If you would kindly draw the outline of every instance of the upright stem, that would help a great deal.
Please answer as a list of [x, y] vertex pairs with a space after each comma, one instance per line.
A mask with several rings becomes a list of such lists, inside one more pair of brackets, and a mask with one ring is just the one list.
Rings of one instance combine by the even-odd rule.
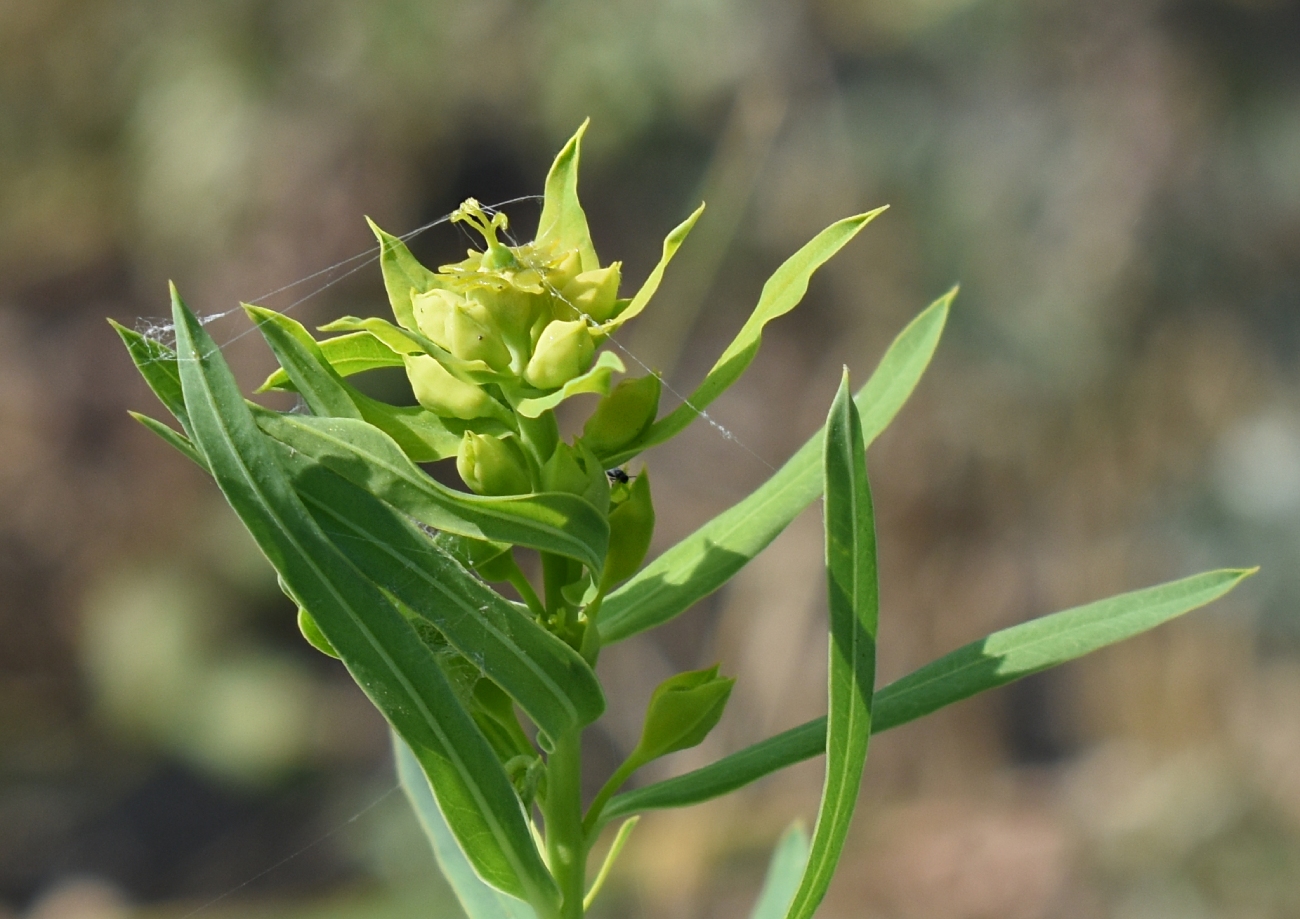
[[554, 750], [547, 760], [547, 789], [544, 810], [547, 854], [550, 868], [559, 886], [562, 897], [561, 919], [582, 919], [585, 882], [586, 842], [582, 821], [581, 796], [581, 730], [577, 729], [554, 741]]

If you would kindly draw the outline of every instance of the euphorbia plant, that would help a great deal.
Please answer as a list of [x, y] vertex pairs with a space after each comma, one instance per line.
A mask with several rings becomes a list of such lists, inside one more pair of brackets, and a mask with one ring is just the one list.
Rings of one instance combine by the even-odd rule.
[[[383, 278], [395, 320], [344, 317], [323, 328], [323, 341], [288, 316], [246, 306], [281, 365], [262, 388], [297, 391], [309, 412], [279, 413], [245, 400], [215, 343], [173, 290], [175, 349], [119, 326], [135, 364], [182, 429], [136, 417], [210, 473], [278, 573], [307, 641], [342, 662], [392, 726], [400, 777], [449, 880], [472, 919], [581, 918], [640, 812], [715, 798], [801, 760], [826, 754], [826, 785], [811, 842], [792, 832], [782, 842], [755, 916], [811, 916], [828, 887], [847, 833], [871, 734], [1143, 631], [1225, 594], [1249, 571], [1213, 571], [1036, 619], [961, 648], [878, 690], [873, 687], [878, 605], [874, 522], [864, 454], [913, 390], [937, 345], [953, 294], [940, 298], [902, 330], [863, 389], [851, 396], [847, 371], [823, 428], [754, 493], [645, 565], [655, 518], [649, 472], [627, 462], [686, 428], [753, 361], [766, 323], [797, 306], [813, 273], [881, 211], [835, 222], [787, 260], [767, 282], [752, 315], [688, 401], [659, 416], [660, 380], [652, 374], [615, 380], [627, 368], [603, 343], [649, 304], [671, 259], [700, 214], [698, 210], [666, 237], [661, 260], [632, 298], [620, 298], [620, 263], [600, 264], [576, 193], [581, 129], [550, 168], [536, 240], [508, 245], [506, 217], [469, 199], [452, 216], [481, 234], [484, 248], [434, 272], [418, 262], [401, 240], [378, 230]], [[665, 623], [725, 583], [813, 501], [824, 494], [830, 661], [828, 714], [685, 775], [631, 790], [622, 787], [637, 769], [660, 756], [698, 744], [718, 722], [733, 686], [715, 667], [671, 676], [652, 694], [639, 745], [584, 807], [581, 736], [606, 707], [594, 666], [603, 647]], [[406, 368], [418, 406], [395, 406], [367, 397], [347, 381], [354, 374], [387, 366]], [[554, 415], [559, 403], [583, 394], [598, 396], [581, 433], [563, 438]], [[589, 886], [587, 857], [603, 828], [622, 822], [604, 866]], [[417, 465], [452, 459], [468, 492], [443, 486]]]

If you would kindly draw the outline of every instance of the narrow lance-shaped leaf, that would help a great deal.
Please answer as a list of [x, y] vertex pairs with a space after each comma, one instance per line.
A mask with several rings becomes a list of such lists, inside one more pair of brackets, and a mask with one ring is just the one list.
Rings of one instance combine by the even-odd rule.
[[[1120, 595], [1013, 626], [955, 650], [875, 692], [872, 733], [896, 727], [978, 693], [1074, 659], [1133, 636], [1218, 599], [1256, 570], [1227, 569], [1201, 573], [1184, 579]], [[646, 810], [688, 806], [726, 794], [765, 776], [825, 752], [826, 718], [817, 718], [684, 775], [615, 796], [602, 812], [600, 824]]]
[[478, 878], [449, 829], [417, 760], [407, 744], [398, 735], [393, 734], [393, 745], [399, 780], [416, 816], [432, 846], [438, 865], [454, 892], [468, 919], [536, 919], [536, 912], [526, 903], [494, 889]]
[[640, 314], [658, 289], [668, 265], [705, 209], [706, 205], [702, 204], [684, 221], [670, 232], [663, 242], [661, 258], [627, 306], [613, 318], [599, 327], [599, 331], [605, 335], [611, 334], [628, 321]]
[[[823, 447], [823, 431], [819, 431], [776, 473], [750, 495], [663, 553], [604, 601], [600, 621], [601, 641], [611, 644], [668, 621], [727, 582], [741, 568], [752, 559], [822, 492], [822, 476], [819, 468]], [[920, 379], [936, 347], [946, 321], [954, 290], [935, 302], [911, 322], [893, 342], [870, 379], [854, 398], [862, 420], [864, 443], [868, 446], [895, 416]]]
[[809, 919], [828, 889], [847, 836], [861, 783], [871, 729], [879, 603], [874, 520], [860, 420], [850, 396], [847, 368], [828, 417], [825, 444], [825, 522], [830, 638], [825, 782], [808, 860], [798, 889], [785, 915], [789, 919]]
[[160, 401], [180, 423], [186, 434], [190, 435], [189, 418], [185, 406], [179, 371], [174, 350], [161, 343], [149, 338], [110, 319], [110, 324], [122, 339], [134, 364], [144, 380]]
[[[863, 229], [873, 218], [886, 209], [882, 207], [869, 212], [840, 220], [821, 232], [782, 264], [765, 284], [754, 311], [703, 381], [683, 404], [651, 426], [632, 452], [637, 452], [668, 440], [684, 429], [743, 374], [758, 352], [764, 328], [768, 323], [792, 310], [805, 295], [812, 274]], [[613, 462], [622, 462], [626, 457], [618, 456]]]
[[553, 909], [558, 894], [533, 842], [519, 802], [495, 754], [460, 703], [435, 660], [397, 609], [344, 558], [312, 520], [262, 435], [216, 345], [172, 291], [182, 386], [196, 442], [225, 496], [295, 597], [300, 599], [359, 684], [413, 749], [436, 792], [445, 815], [477, 871], [494, 886]]
[[311, 461], [286, 449], [281, 459], [302, 499], [322, 530], [367, 578], [438, 628], [448, 642], [515, 700], [539, 727], [553, 737], [593, 722], [604, 710], [604, 697], [594, 672], [578, 653], [473, 575], [409, 521], [360, 488]]
[[264, 410], [255, 412], [259, 426], [273, 438], [317, 461], [391, 505], [430, 527], [478, 539], [521, 545], [578, 559], [595, 571], [600, 572], [608, 542], [608, 524], [603, 515], [581, 497], [565, 493], [544, 493], [524, 496], [488, 497], [462, 493], [439, 484], [412, 463], [392, 439], [367, 423], [349, 419], [286, 415]]
[[589, 119], [584, 121], [572, 138], [563, 147], [554, 161], [545, 182], [543, 206], [539, 221], [536, 242], [540, 245], [555, 244], [560, 251], [575, 250], [579, 253], [582, 272], [600, 267], [591, 239], [586, 217], [578, 198], [577, 188], [582, 138], [589, 123]]

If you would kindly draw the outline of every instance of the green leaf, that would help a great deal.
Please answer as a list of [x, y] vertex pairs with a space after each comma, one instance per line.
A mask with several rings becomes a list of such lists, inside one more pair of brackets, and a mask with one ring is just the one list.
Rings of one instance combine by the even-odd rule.
[[453, 829], [479, 874], [496, 887], [538, 903], [555, 904], [559, 895], [533, 841], [521, 807], [495, 753], [458, 700], [434, 658], [399, 611], [343, 557], [309, 515], [256, 424], [218, 348], [173, 290], [173, 309], [182, 386], [196, 441], [223, 493], [294, 596], [309, 610], [324, 636], [339, 653], [356, 681], [415, 752]]
[[663, 242], [661, 258], [627, 306], [616, 316], [599, 327], [601, 334], [610, 335], [626, 322], [640, 314], [658, 289], [668, 265], [706, 207], [703, 202], [688, 218], [670, 232]]
[[190, 440], [182, 434], [174, 430], [161, 421], [136, 412], [127, 412], [130, 416], [157, 435], [206, 471], [207, 463]]
[[530, 547], [575, 558], [599, 573], [608, 547], [609, 526], [603, 515], [579, 496], [562, 493], [545, 493], [521, 496], [489, 497], [461, 493], [438, 483], [411, 462], [392, 439], [365, 422], [349, 419], [277, 414], [265, 409], [255, 412], [258, 425], [273, 438], [316, 461], [427, 526], [469, 537]]
[[[375, 369], [404, 366], [401, 356], [369, 331], [360, 331], [336, 336], [317, 342], [326, 361], [342, 378]], [[273, 390], [296, 391], [285, 369], [280, 368], [270, 375], [255, 392], [264, 392]]]
[[540, 216], [536, 241], [539, 245], [555, 244], [559, 251], [578, 250], [583, 272], [601, 267], [591, 239], [586, 217], [578, 198], [577, 189], [581, 141], [589, 122], [587, 118], [561, 150], [554, 161], [545, 182], [543, 208]]
[[415, 526], [367, 492], [312, 461], [285, 449], [281, 462], [289, 472], [300, 496], [322, 530], [366, 577], [437, 628], [447, 641], [504, 691], [551, 737], [589, 724], [602, 714], [605, 704], [600, 684], [590, 667], [577, 652], [479, 580]]
[[386, 290], [396, 319], [401, 326], [410, 330], [417, 329], [411, 299], [412, 290], [423, 292], [437, 285], [437, 275], [418, 262], [402, 240], [385, 232], [367, 217], [367, 221], [378, 240], [381, 248], [380, 262]]
[[808, 860], [798, 889], [785, 915], [790, 919], [809, 919], [827, 892], [845, 842], [861, 784], [871, 730], [879, 602], [874, 518], [860, 420], [849, 394], [847, 367], [829, 415], [825, 443], [825, 522], [830, 630], [826, 776]]
[[612, 352], [606, 351], [600, 353], [593, 365], [587, 372], [566, 382], [561, 388], [548, 395], [521, 400], [516, 407], [519, 414], [527, 418], [538, 418], [544, 412], [553, 408], [572, 396], [585, 393], [594, 393], [605, 395], [609, 393], [611, 376], [614, 372], [625, 373], [626, 369], [620, 358]]
[[821, 232], [786, 261], [766, 282], [753, 313], [695, 391], [675, 410], [652, 425], [635, 450], [640, 451], [670, 439], [690, 425], [711, 403], [743, 374], [758, 352], [766, 324], [792, 310], [805, 295], [812, 274], [886, 208], [882, 207], [869, 212], [840, 220]]
[[407, 457], [414, 463], [429, 463], [456, 456], [465, 431], [473, 429], [476, 433], [500, 435], [508, 431], [506, 425], [493, 419], [481, 418], [468, 421], [452, 418], [443, 418], [421, 406], [396, 406], [373, 399], [348, 386], [350, 397], [359, 410], [361, 418], [392, 438]]
[[809, 856], [809, 838], [801, 824], [796, 822], [784, 832], [773, 854], [760, 896], [750, 919], [782, 919], [797, 890]]
[[[771, 478], [747, 497], [657, 557], [604, 601], [600, 619], [600, 631], [603, 643], [613, 643], [668, 621], [724, 584], [778, 535], [801, 512], [822, 492], [822, 478], [819, 468], [824, 432], [819, 431]], [[945, 325], [954, 289], [915, 318], [895, 339], [867, 384], [854, 398], [862, 419], [864, 442], [868, 447], [899, 411], [927, 367]]]
[[347, 315], [320, 327], [321, 331], [331, 332], [344, 331], [363, 331], [372, 334], [396, 353], [404, 355], [415, 355], [426, 354], [434, 358], [454, 377], [465, 382], [474, 384], [507, 379], [507, 375], [493, 370], [487, 363], [481, 360], [468, 361], [459, 358], [415, 329], [404, 330], [380, 318], [370, 317], [361, 319]]
[[244, 309], [268, 343], [277, 359], [312, 412], [317, 416], [361, 419], [361, 413], [351, 398], [342, 379], [330, 366], [318, 344], [300, 323], [278, 312], [243, 303]]
[[394, 752], [399, 780], [417, 818], [431, 844], [440, 869], [449, 883], [468, 919], [536, 919], [536, 912], [526, 903], [509, 896], [485, 884], [477, 875], [452, 834], [415, 756], [400, 736], [393, 733]]
[[[1138, 634], [1220, 598], [1257, 569], [1226, 569], [1207, 572], [1045, 616], [998, 632], [949, 653], [875, 693], [872, 732], [878, 733], [901, 725], [977, 693], [1063, 663]], [[786, 767], [825, 752], [826, 718], [814, 719], [692, 772], [613, 797], [602, 813], [600, 824], [646, 810], [687, 806], [721, 796]]]
[[174, 351], [162, 343], [146, 337], [110, 319], [109, 323], [122, 339], [134, 364], [147, 384], [160, 401], [181, 424], [186, 434], [190, 435], [188, 412], [185, 407], [179, 372]]

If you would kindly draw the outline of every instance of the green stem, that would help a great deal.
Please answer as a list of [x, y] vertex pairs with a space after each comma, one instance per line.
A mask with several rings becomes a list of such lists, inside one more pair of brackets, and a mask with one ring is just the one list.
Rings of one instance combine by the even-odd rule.
[[540, 621], [544, 621], [545, 615], [545, 607], [531, 584], [516, 562], [507, 573], [507, 580], [514, 587], [530, 610]]
[[634, 751], [610, 777], [593, 800], [583, 821], [584, 836], [599, 828], [599, 817], [605, 805], [611, 797], [644, 762], [637, 755], [638, 751]]
[[581, 731], [575, 730], [556, 740], [547, 764], [547, 791], [544, 809], [547, 855], [550, 869], [556, 880], [562, 896], [561, 919], [582, 919], [584, 913], [585, 867], [587, 850], [581, 803]]

